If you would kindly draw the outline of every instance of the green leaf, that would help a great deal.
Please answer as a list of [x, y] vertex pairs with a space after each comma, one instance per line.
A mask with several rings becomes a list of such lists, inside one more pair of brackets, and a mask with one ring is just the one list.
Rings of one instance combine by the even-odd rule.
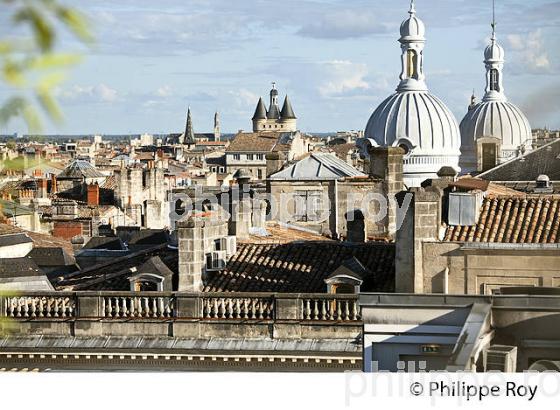
[[52, 49], [55, 38], [55, 32], [48, 20], [39, 10], [32, 6], [25, 6], [16, 13], [13, 18], [16, 23], [29, 23], [34, 33], [35, 41], [36, 43], [43, 52]]
[[32, 59], [29, 63], [29, 67], [33, 69], [41, 70], [50, 69], [72, 65], [76, 64], [82, 60], [82, 57], [76, 54], [48, 53]]

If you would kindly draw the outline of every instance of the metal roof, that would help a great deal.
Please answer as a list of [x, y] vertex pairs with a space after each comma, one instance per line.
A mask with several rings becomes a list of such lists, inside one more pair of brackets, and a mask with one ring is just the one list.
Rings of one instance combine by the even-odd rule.
[[285, 169], [271, 176], [270, 180], [336, 180], [349, 177], [366, 177], [366, 175], [340, 159], [336, 155], [329, 153], [312, 153], [310, 156], [297, 162]]

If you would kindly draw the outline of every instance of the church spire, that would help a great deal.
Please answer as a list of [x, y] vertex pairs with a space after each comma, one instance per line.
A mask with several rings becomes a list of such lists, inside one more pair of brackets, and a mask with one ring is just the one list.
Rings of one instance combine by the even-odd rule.
[[187, 118], [184, 136], [183, 143], [183, 144], [187, 145], [191, 145], [196, 143], [193, 129], [191, 111], [189, 106], [187, 114]]

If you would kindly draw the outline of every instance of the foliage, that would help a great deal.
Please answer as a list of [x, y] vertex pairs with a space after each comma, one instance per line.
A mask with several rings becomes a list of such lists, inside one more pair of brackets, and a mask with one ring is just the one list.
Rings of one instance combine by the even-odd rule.
[[60, 0], [0, 0], [0, 14], [9, 15], [14, 32], [24, 34], [0, 39], [0, 78], [15, 92], [0, 107], [0, 125], [5, 124], [13, 117], [22, 116], [31, 132], [41, 131], [42, 125], [40, 110], [56, 123], [62, 121], [62, 114], [52, 90], [64, 80], [66, 70], [80, 60], [80, 56], [76, 54], [59, 52], [56, 47], [62, 27], [81, 43], [88, 45], [92, 43], [93, 39], [84, 16], [75, 9], [60, 3]]

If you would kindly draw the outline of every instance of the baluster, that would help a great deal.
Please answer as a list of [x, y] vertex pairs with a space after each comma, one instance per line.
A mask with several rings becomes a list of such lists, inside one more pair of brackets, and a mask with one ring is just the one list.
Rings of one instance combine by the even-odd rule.
[[150, 317], [150, 311], [149, 302], [149, 298], [147, 297], [145, 298], [144, 299], [144, 313], [145, 317]]
[[328, 303], [325, 299], [319, 301], [319, 302], [321, 306], [321, 315], [320, 319], [323, 320], [325, 320], [329, 318], [330, 317], [330, 313]]
[[130, 312], [130, 316], [134, 317], [135, 316], [140, 317], [144, 317], [145, 312], [143, 311], [142, 300], [144, 298], [138, 297], [134, 297], [129, 299], [131, 308]]
[[25, 317], [29, 317], [29, 298], [23, 298], [24, 303], [23, 306], [23, 316]]
[[107, 299], [107, 316], [112, 318], [113, 316], [113, 311], [112, 298], [110, 297], [109, 297], [105, 299]]
[[319, 308], [319, 301], [317, 300], [313, 300], [313, 314], [312, 319], [314, 320], [318, 320], [319, 318], [319, 313], [320, 315]]
[[102, 317], [106, 317], [107, 315], [106, 309], [107, 309], [106, 303], [106, 299], [105, 297], [101, 297], [101, 315]]
[[62, 298], [61, 301], [61, 317], [66, 317], [66, 298]]
[[355, 300], [353, 300], [352, 303], [352, 320], [358, 320], [358, 317], [357, 304]]
[[159, 316], [158, 305], [158, 300], [161, 298], [157, 297], [154, 297], [151, 299], [152, 303], [152, 317], [157, 317]]
[[233, 319], [233, 300], [230, 298], [229, 297], [226, 301], [227, 311], [227, 317], [231, 319], [232, 317]]
[[304, 318], [309, 320], [311, 317], [311, 312], [310, 299], [306, 299], [305, 301], [305, 305]]
[[123, 297], [121, 297], [121, 313], [122, 317], [128, 317], [128, 316], [130, 312], [130, 308], [133, 308], [133, 306], [129, 306], [127, 302], [127, 298]]
[[257, 314], [256, 299], [251, 299], [251, 304], [252, 318], [255, 319], [257, 318]]
[[31, 298], [31, 300], [30, 313], [31, 317], [37, 317], [36, 312], [36, 306], [37, 298]]
[[120, 306], [119, 299], [120, 298], [116, 297], [114, 299], [115, 304], [114, 313], [114, 317], [119, 317], [120, 315]]
[[336, 300], [336, 318], [339, 320], [343, 319], [342, 318], [342, 312], [341, 305], [342, 301], [338, 300]]
[[164, 317], [166, 312], [165, 311], [164, 299], [163, 297], [159, 297], [157, 301], [158, 301], [158, 314], [160, 317]]
[[236, 319], [237, 318], [242, 318], [241, 307], [240, 303], [240, 299], [238, 298], [236, 298], [235, 301], [235, 307], [234, 311]]
[[217, 298], [213, 298], [212, 300], [213, 302], [213, 306], [212, 313], [210, 317], [213, 318], [217, 318], [218, 316], [218, 300]]
[[73, 297], [70, 301], [69, 299], [68, 314], [69, 317], [74, 317], [75, 301], [75, 300]]
[[44, 300], [41, 296], [39, 299], [39, 317], [44, 317]]
[[345, 320], [350, 320], [350, 316], [349, 318], [350, 313], [349, 304], [349, 300], [346, 300], [345, 303], [345, 310], [344, 314], [345, 316]]
[[247, 319], [249, 318], [249, 314], [248, 299], [246, 298], [244, 298], [242, 302], [243, 316], [243, 318]]

